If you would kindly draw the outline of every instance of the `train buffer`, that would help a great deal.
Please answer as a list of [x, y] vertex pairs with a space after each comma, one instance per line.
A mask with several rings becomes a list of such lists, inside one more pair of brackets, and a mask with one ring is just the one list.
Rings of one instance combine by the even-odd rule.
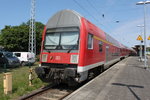
[[[150, 98], [150, 68], [146, 69], [144, 67], [144, 63], [138, 61], [138, 57], [129, 57], [125, 59], [116, 64], [103, 73], [80, 88], [78, 89], [70, 95], [63, 99], [64, 100], [149, 100]], [[148, 64], [150, 67], [150, 60], [148, 60]]]

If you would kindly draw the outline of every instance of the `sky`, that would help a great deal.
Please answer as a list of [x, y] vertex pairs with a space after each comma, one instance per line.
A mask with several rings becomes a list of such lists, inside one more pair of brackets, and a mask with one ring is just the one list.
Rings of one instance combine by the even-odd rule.
[[[51, 17], [57, 12], [61, 10], [68, 9], [74, 10], [94, 24], [107, 33], [123, 44], [130, 47], [140, 44], [140, 43], [141, 42], [136, 40], [139, 35], [143, 35], [144, 28], [142, 27], [136, 27], [139, 25], [144, 25], [144, 6], [142, 5], [137, 5], [135, 4], [141, 0], [36, 0], [36, 7], [35, 20], [44, 23], [42, 24], [46, 24], [50, 17]], [[30, 18], [31, 0], [0, 0], [0, 30], [4, 28], [7, 24], [8, 25], [14, 26], [19, 25], [24, 22], [27, 22]], [[147, 39], [149, 35], [150, 37], [150, 4], [147, 4], [146, 7], [146, 26], [145, 24]], [[146, 42], [149, 47], [150, 44], [150, 40]]]

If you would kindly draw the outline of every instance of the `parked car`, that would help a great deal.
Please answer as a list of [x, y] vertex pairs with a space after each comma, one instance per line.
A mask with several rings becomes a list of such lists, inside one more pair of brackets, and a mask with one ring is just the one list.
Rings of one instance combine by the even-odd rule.
[[4, 51], [5, 52], [0, 52], [0, 67], [1, 67], [5, 66], [3, 65], [6, 64], [6, 67], [19, 67], [20, 66], [20, 62], [18, 58], [14, 56], [12, 52], [8, 52]]
[[35, 54], [30, 52], [13, 52], [13, 53], [20, 61], [22, 66], [31, 64], [32, 66], [35, 62]]

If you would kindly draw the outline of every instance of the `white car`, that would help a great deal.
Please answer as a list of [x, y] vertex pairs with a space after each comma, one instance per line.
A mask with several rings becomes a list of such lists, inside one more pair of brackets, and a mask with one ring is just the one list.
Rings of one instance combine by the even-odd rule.
[[30, 52], [13, 52], [14, 55], [19, 59], [22, 66], [31, 64], [31, 65], [35, 63], [35, 54]]

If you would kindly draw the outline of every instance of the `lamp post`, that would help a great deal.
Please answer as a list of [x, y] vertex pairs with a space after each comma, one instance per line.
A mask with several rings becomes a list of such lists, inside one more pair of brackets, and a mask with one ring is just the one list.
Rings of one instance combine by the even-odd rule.
[[148, 66], [147, 65], [146, 52], [146, 19], [145, 21], [146, 17], [146, 4], [150, 4], [150, 1], [139, 1], [141, 2], [137, 2], [136, 5], [144, 5], [144, 65], [147, 69]]
[[[141, 61], [143, 57], [141, 56], [143, 56], [142, 53], [142, 46], [143, 40], [139, 41], [141, 42], [140, 47], [140, 61]], [[145, 26], [143, 25], [138, 25], [136, 26], [141, 28], [141, 37], [142, 35], [142, 28]]]

